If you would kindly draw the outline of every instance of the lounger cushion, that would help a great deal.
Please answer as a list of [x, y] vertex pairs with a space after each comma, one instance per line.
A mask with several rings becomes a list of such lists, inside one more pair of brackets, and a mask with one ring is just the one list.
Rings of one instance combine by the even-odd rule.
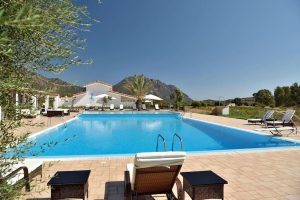
[[269, 124], [272, 125], [281, 125], [284, 123], [281, 121], [271, 121], [267, 122], [268, 126]]
[[182, 165], [186, 157], [186, 153], [184, 152], [148, 152], [146, 153], [137, 153], [135, 157], [135, 167], [138, 168], [145, 168], [157, 166], [163, 166], [178, 165]]
[[134, 189], [135, 176], [135, 172], [137, 168], [145, 168], [161, 166], [164, 167], [169, 167], [175, 165], [182, 165], [186, 157], [186, 153], [184, 152], [148, 152], [146, 153], [137, 153], [135, 157], [134, 164], [131, 164], [133, 163], [127, 165], [127, 169], [129, 172], [132, 189]]
[[133, 163], [129, 163], [128, 165], [127, 163], [127, 170], [129, 173], [130, 181], [132, 190], [134, 187], [134, 182], [133, 178], [134, 170], [134, 164]]
[[257, 131], [283, 131], [292, 130], [296, 130], [296, 128], [292, 127], [279, 127], [277, 128], [266, 128], [254, 129]]
[[157, 104], [155, 104], [155, 110], [160, 110], [159, 105]]
[[248, 119], [248, 122], [262, 122], [262, 119]]
[[[25, 159], [24, 161], [20, 162], [20, 163], [13, 166], [11, 171], [13, 171], [19, 168], [19, 167], [26, 166], [28, 169], [28, 173], [30, 173], [34, 171], [36, 169], [43, 164], [43, 161], [42, 161], [38, 159]], [[13, 177], [6, 181], [10, 184], [13, 184], [20, 180], [24, 177], [24, 174], [22, 170], [20, 171], [19, 171], [17, 175]]]

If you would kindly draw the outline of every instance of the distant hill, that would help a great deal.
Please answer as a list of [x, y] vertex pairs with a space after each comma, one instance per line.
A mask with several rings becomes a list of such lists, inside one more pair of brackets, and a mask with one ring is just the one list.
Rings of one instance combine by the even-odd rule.
[[[39, 90], [48, 91], [55, 93], [57, 93], [61, 96], [72, 96], [73, 94], [85, 91], [85, 88], [80, 86], [74, 85], [57, 78], [48, 78], [39, 74], [32, 74], [32, 78], [33, 82], [32, 87]], [[152, 79], [145, 77], [146, 82], [147, 82], [152, 85], [152, 90], [150, 93], [158, 96], [162, 98], [167, 101], [170, 101], [170, 95], [175, 91], [177, 87], [173, 85], [171, 85], [164, 83], [159, 80]], [[133, 78], [133, 76], [131, 76], [124, 79], [115, 85], [113, 86], [113, 90], [119, 92], [127, 94], [131, 94], [124, 86], [127, 81]], [[184, 97], [186, 102], [190, 103], [193, 100], [184, 93]]]
[[[160, 97], [165, 100], [168, 101], [170, 101], [170, 95], [174, 93], [177, 88], [176, 86], [164, 83], [159, 80], [152, 79], [147, 77], [145, 77], [145, 81], [149, 84], [151, 85], [152, 89], [150, 92], [150, 93]], [[119, 92], [127, 94], [132, 95], [131, 93], [125, 86], [127, 82], [133, 80], [133, 76], [131, 76], [125, 78], [118, 83], [113, 86], [113, 90]], [[190, 103], [192, 100], [188, 95], [184, 93], [184, 97], [186, 102]]]
[[50, 92], [57, 93], [61, 96], [71, 96], [76, 93], [82, 92], [86, 89], [85, 88], [75, 85], [68, 83], [60, 79], [56, 78], [48, 78], [39, 74], [32, 74], [32, 87], [39, 90], [48, 91]]

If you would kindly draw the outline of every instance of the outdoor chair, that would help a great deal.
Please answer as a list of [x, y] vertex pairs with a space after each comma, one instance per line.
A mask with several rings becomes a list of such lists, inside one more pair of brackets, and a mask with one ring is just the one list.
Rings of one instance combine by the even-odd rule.
[[110, 110], [114, 110], [114, 104], [110, 104]]
[[33, 111], [32, 111], [29, 109], [21, 109], [21, 115], [25, 118], [36, 118], [37, 116], [37, 114], [35, 110]]
[[30, 182], [31, 178], [39, 174], [39, 175], [43, 175], [41, 174], [42, 170], [42, 167], [43, 161], [32, 159], [25, 159], [25, 160], [19, 163], [12, 166], [12, 170], [2, 176], [0, 175], [0, 184], [5, 182], [12, 185], [17, 183], [20, 181], [24, 181], [25, 191], [28, 192], [30, 191]]
[[137, 108], [135, 104], [133, 104], [132, 109], [133, 110], [137, 110]]
[[142, 104], [142, 110], [147, 110], [146, 105], [144, 104]]
[[124, 110], [124, 108], [122, 104], [120, 104], [119, 109], [120, 110]]
[[295, 113], [295, 110], [286, 110], [284, 115], [281, 120], [278, 120], [278, 121], [274, 119], [273, 121], [266, 121], [266, 123], [267, 127], [272, 126], [272, 127], [279, 126], [294, 126], [294, 124], [292, 120], [293, 117]]
[[262, 117], [263, 118], [257, 119], [248, 119], [248, 123], [256, 124], [257, 123], [262, 123], [260, 124], [267, 122], [265, 121], [270, 121], [272, 120], [273, 122], [273, 119], [270, 118], [273, 116], [274, 112], [274, 110], [270, 110], [266, 112]]
[[157, 104], [155, 104], [155, 110], [160, 110], [159, 105]]
[[47, 110], [46, 116], [49, 117], [63, 117], [64, 115], [64, 111], [62, 110]]
[[88, 108], [90, 109], [88, 110], [93, 111], [94, 109], [94, 107], [92, 106]]
[[[168, 200], [179, 200], [183, 199], [183, 192], [182, 185], [178, 177], [179, 172], [186, 157], [186, 152], [149, 152], [147, 153], [137, 153], [135, 156], [134, 163], [127, 165], [127, 170], [124, 175], [125, 181], [125, 187], [124, 196], [126, 200], [132, 199], [133, 196], [144, 195], [162, 194], [166, 194]], [[177, 188], [177, 198], [172, 191], [172, 187], [176, 184]]]

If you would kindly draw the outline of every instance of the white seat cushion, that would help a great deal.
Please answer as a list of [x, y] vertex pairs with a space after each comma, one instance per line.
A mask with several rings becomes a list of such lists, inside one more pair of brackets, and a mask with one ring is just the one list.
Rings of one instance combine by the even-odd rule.
[[296, 128], [292, 127], [279, 127], [277, 128], [266, 128], [254, 129], [257, 131], [285, 131], [292, 130], [296, 130]]
[[168, 167], [172, 165], [182, 165], [186, 157], [186, 153], [184, 152], [148, 152], [146, 153], [137, 153], [135, 157], [135, 163], [134, 161], [135, 168], [145, 168], [159, 166], [163, 166]]
[[[13, 171], [19, 168], [19, 167], [26, 166], [28, 169], [28, 173], [30, 173], [34, 171], [36, 169], [43, 164], [43, 161], [36, 159], [25, 159], [24, 161], [20, 163], [13, 166], [11, 171]], [[20, 170], [17, 175], [13, 177], [6, 181], [10, 184], [13, 184], [17, 182], [17, 181], [22, 179], [24, 176], [23, 170]]]
[[284, 123], [281, 121], [268, 121], [267, 124], [278, 125], [280, 125]]
[[148, 152], [146, 153], [137, 153], [135, 157], [134, 164], [130, 163], [131, 164], [127, 164], [127, 170], [129, 171], [132, 190], [134, 189], [135, 177], [136, 169], [139, 168], [145, 168], [162, 166], [163, 167], [169, 167], [175, 165], [182, 165], [186, 157], [186, 153], [184, 152]]
[[134, 185], [134, 174], [135, 176], [134, 164], [133, 163], [129, 163], [128, 165], [127, 163], [127, 171], [129, 171], [130, 182], [131, 184], [131, 188], [133, 191]]

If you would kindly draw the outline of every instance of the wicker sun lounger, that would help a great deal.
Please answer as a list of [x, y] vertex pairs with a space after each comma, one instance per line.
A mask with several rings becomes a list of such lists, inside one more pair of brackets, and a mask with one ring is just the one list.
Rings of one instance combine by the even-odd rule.
[[[126, 200], [132, 199], [133, 196], [143, 195], [162, 194], [166, 194], [168, 199], [179, 200], [183, 199], [183, 192], [182, 185], [180, 181], [177, 177], [179, 173], [186, 156], [185, 152], [156, 152], [150, 153], [140, 153], [136, 154], [134, 164], [127, 164], [127, 171], [125, 171], [125, 187], [124, 196]], [[172, 187], [176, 184], [177, 188], [177, 198], [172, 191]]]

